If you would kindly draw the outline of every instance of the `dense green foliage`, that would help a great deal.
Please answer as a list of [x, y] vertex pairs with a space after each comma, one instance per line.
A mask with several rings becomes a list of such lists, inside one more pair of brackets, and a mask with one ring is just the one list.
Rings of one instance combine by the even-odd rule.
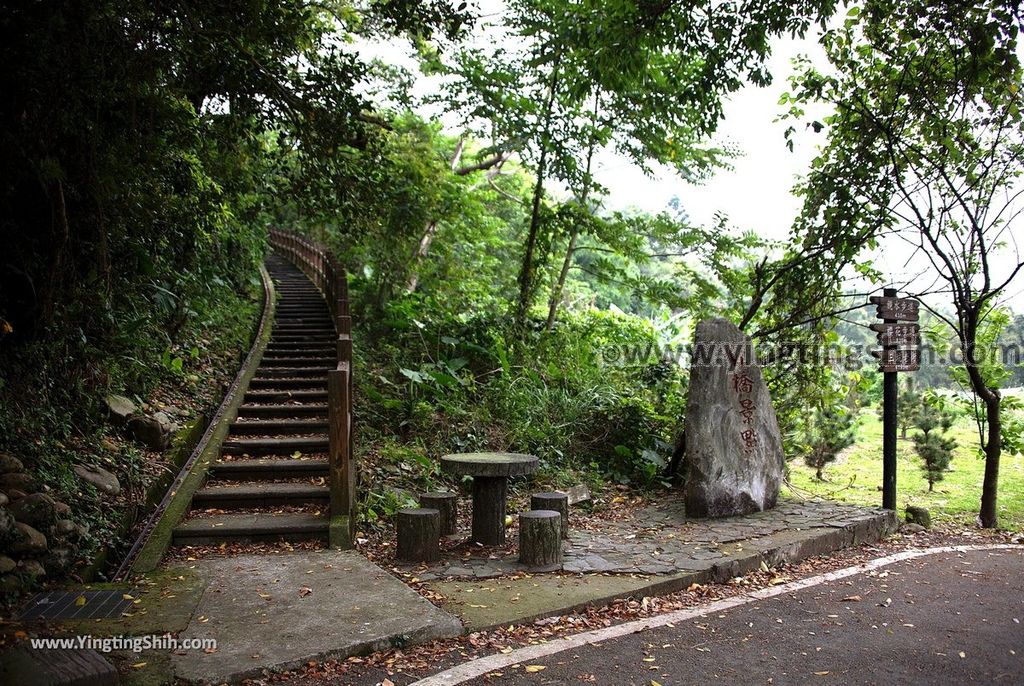
[[[997, 1], [976, 10], [954, 3], [869, 2], [822, 38], [834, 73], [823, 74], [803, 62], [783, 103], [797, 120], [808, 102], [827, 101], [836, 111], [813, 129], [827, 131], [829, 141], [798, 190], [805, 203], [787, 240], [770, 242], [721, 218], [695, 226], [678, 203], [659, 214], [609, 211], [592, 171], [595, 155], [613, 149], [644, 169], [665, 169], [697, 182], [724, 165], [736, 151], [712, 143], [725, 97], [748, 83], [767, 84], [771, 41], [828, 23], [834, 1], [741, 3], [511, 0], [498, 20], [473, 35], [465, 4], [420, 0], [312, 3], [301, 0], [177, 4], [104, 0], [22, 4], [0, 15], [0, 124], [0, 370], [0, 445], [22, 453], [46, 480], [70, 490], [69, 463], [98, 458], [102, 397], [113, 390], [144, 398], [158, 383], [194, 391], [203, 363], [224, 362], [248, 339], [255, 308], [252, 298], [267, 225], [284, 225], [326, 242], [348, 269], [357, 330], [358, 438], [369, 476], [388, 465], [429, 486], [443, 452], [489, 448], [536, 452], [552, 482], [611, 480], [650, 487], [664, 481], [684, 422], [687, 373], [679, 363], [697, 321], [709, 316], [728, 316], [772, 356], [765, 370], [784, 436], [786, 455], [821, 470], [850, 444], [858, 409], [878, 399], [879, 376], [850, 359], [862, 330], [837, 329], [838, 316], [861, 305], [843, 294], [850, 275], [879, 280], [864, 252], [901, 223], [891, 202], [916, 200], [916, 189], [939, 178], [934, 159], [969, 183], [973, 202], [1019, 175], [1020, 141], [978, 132], [995, 112], [1013, 136], [1020, 132], [1015, 13]], [[1022, 331], [996, 301], [1008, 281], [992, 284], [976, 242], [966, 238], [955, 255], [954, 282], [988, 281], [924, 322], [935, 341], [946, 341], [952, 324], [964, 351]], [[421, 114], [410, 72], [363, 58], [353, 43], [392, 42], [408, 37], [424, 74], [441, 85], [425, 99], [464, 125], [454, 135]], [[927, 382], [993, 390], [1020, 379], [1020, 370], [975, 358], [957, 369], [936, 365]], [[1018, 451], [1024, 428], [1010, 401], [994, 414], [1002, 447]], [[393, 509], [402, 499], [371, 484], [364, 492], [371, 513]], [[977, 401], [971, 407], [983, 445], [991, 446], [992, 415]], [[999, 245], [1004, 224], [996, 218], [971, 234]], [[959, 215], [942, 227], [941, 240], [957, 240], [968, 223]], [[978, 171], [987, 160], [1007, 172], [998, 182]], [[126, 472], [144, 469], [136, 454]]]
[[[80, 487], [69, 471], [75, 462], [101, 462], [121, 475], [129, 502], [142, 498], [143, 471], [156, 472], [135, 448], [124, 454], [101, 438], [107, 430], [103, 399], [111, 391], [144, 400], [159, 386], [212, 402], [252, 334], [265, 227], [281, 210], [276, 194], [285, 194], [311, 213], [338, 206], [337, 184], [350, 171], [348, 151], [373, 149], [374, 123], [356, 86], [370, 78], [370, 67], [339, 47], [346, 36], [411, 34], [425, 42], [437, 32], [456, 38], [467, 20], [444, 2], [376, 2], [367, 7], [286, 0], [214, 3], [174, 3], [103, 0], [96, 2], [8, 3], [0, 14], [0, 91], [0, 385], [0, 447], [14, 452], [59, 495], [75, 494]], [[112, 502], [83, 499], [75, 517], [92, 522], [95, 540], [110, 541], [121, 514]]]

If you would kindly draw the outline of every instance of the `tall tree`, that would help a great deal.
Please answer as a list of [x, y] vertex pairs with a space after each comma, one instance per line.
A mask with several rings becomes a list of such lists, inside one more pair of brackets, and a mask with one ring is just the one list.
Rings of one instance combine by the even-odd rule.
[[[719, 163], [722, 151], [706, 144], [722, 116], [722, 98], [749, 81], [763, 85], [771, 81], [765, 67], [773, 35], [804, 33], [813, 21], [826, 19], [835, 7], [830, 0], [790, 3], [772, 2], [714, 3], [707, 0], [651, 3], [640, 0], [564, 3], [551, 0], [512, 0], [487, 49], [467, 49], [448, 71], [458, 77], [452, 81], [448, 101], [488, 132], [497, 147], [522, 152], [533, 162], [537, 178], [519, 278], [520, 292], [513, 311], [521, 327], [535, 295], [538, 253], [544, 185], [550, 177], [570, 187], [578, 198], [590, 182], [586, 164], [595, 135], [600, 147], [613, 147], [648, 170], [653, 162], [665, 163], [690, 176], [701, 176]], [[600, 116], [587, 126], [588, 113], [593, 102], [600, 101]]]
[[797, 104], [810, 101], [831, 103], [835, 113], [812, 126], [828, 130], [828, 145], [816, 160], [806, 188], [807, 212], [821, 217], [826, 234], [835, 234], [829, 222], [865, 227], [873, 235], [889, 233], [913, 245], [953, 304], [955, 316], [932, 311], [950, 327], [962, 352], [967, 383], [979, 401], [979, 414], [986, 427], [980, 443], [986, 462], [979, 517], [982, 526], [995, 528], [999, 463], [1002, 447], [1001, 396], [996, 378], [986, 372], [978, 337], [1003, 295], [1024, 267], [1015, 232], [1022, 209], [1021, 173], [1024, 166], [1024, 128], [1019, 91], [1022, 75], [1016, 40], [1022, 25], [1019, 3], [996, 0], [971, 4], [955, 2], [922, 3], [894, 0], [852, 6], [842, 27], [827, 32], [821, 41], [833, 69], [825, 74], [804, 61], [796, 79], [795, 114], [802, 114]]

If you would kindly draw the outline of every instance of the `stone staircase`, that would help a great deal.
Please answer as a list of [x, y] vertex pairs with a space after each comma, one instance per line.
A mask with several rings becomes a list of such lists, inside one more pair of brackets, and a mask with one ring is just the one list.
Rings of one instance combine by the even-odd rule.
[[266, 263], [279, 295], [271, 338], [223, 445], [220, 457], [211, 467], [206, 484], [194, 494], [188, 516], [173, 530], [174, 545], [218, 545], [226, 542], [327, 541], [329, 520], [327, 372], [336, 366], [336, 332], [324, 296], [302, 272], [279, 255], [271, 254]]

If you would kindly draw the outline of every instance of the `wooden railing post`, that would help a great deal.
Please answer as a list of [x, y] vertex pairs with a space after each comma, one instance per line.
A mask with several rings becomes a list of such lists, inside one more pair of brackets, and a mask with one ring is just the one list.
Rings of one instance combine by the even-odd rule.
[[355, 467], [351, 450], [351, 392], [350, 371], [348, 363], [340, 362], [337, 368], [328, 372], [329, 457], [329, 481], [331, 514], [329, 526], [329, 543], [332, 548], [349, 549], [354, 547], [356, 492]]

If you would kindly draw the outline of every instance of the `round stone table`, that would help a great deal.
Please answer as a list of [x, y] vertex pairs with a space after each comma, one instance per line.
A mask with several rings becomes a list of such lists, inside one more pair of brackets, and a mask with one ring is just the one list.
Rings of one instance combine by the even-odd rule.
[[502, 545], [505, 541], [505, 523], [508, 481], [510, 477], [531, 474], [537, 470], [538, 460], [536, 456], [513, 453], [488, 452], [484, 453], [465, 453], [445, 455], [441, 459], [441, 470], [447, 473], [460, 476], [468, 475], [473, 477], [472, 524], [472, 540], [484, 545]]

